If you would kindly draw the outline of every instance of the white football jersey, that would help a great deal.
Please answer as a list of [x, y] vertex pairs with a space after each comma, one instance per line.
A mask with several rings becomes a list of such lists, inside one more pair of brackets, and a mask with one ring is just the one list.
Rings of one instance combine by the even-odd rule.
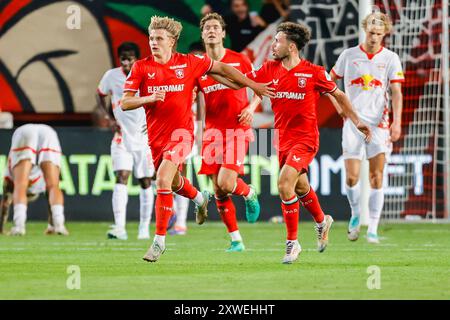
[[369, 54], [360, 45], [344, 50], [341, 54], [331, 72], [338, 78], [343, 78], [346, 93], [359, 117], [364, 121], [372, 125], [384, 128], [389, 128], [389, 104], [388, 89], [390, 84], [396, 82], [404, 82], [404, 76], [400, 60], [398, 55], [392, 51], [383, 47], [376, 54]]
[[138, 108], [133, 110], [123, 111], [120, 106], [120, 101], [122, 97], [124, 85], [127, 76], [123, 71], [121, 67], [119, 67], [107, 71], [102, 78], [98, 87], [99, 93], [103, 95], [111, 95], [111, 99], [114, 116], [120, 127], [123, 140], [125, 147], [130, 151], [138, 150], [144, 147], [148, 144], [146, 121], [146, 116], [143, 108]]

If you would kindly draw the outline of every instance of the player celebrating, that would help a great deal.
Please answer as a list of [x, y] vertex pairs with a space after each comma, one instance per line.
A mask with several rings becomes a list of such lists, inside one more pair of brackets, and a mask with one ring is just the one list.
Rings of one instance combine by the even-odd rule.
[[[216, 73], [223, 77], [227, 77], [242, 85], [251, 87], [257, 94], [270, 96], [272, 91], [266, 84], [259, 84], [247, 78], [240, 72], [234, 68], [222, 63], [212, 61], [209, 57], [176, 53], [175, 47], [182, 28], [180, 23], [170, 18], [153, 16], [149, 26], [149, 43], [152, 55], [135, 63], [125, 83], [125, 91], [122, 101], [122, 108], [126, 110], [138, 108], [144, 106], [147, 117], [148, 136], [153, 155], [153, 161], [157, 172], [156, 176], [157, 194], [155, 209], [156, 213], [156, 234], [153, 242], [143, 259], [152, 262], [157, 261], [165, 249], [165, 238], [168, 220], [172, 214], [173, 201], [172, 190], [194, 201], [196, 205], [196, 217], [197, 223], [202, 224], [207, 216], [208, 192], [200, 193], [185, 177], [181, 176], [178, 168], [191, 151], [193, 140], [192, 99], [192, 91], [197, 82], [197, 78], [207, 73]], [[140, 97], [134, 96], [139, 89]]]
[[[344, 50], [339, 57], [331, 72], [333, 80], [343, 78], [346, 93], [351, 101], [359, 117], [370, 125], [373, 135], [372, 141], [367, 145], [352, 122], [345, 120], [343, 128], [342, 145], [346, 171], [346, 186], [347, 196], [351, 209], [351, 217], [348, 228], [348, 239], [354, 241], [358, 239], [360, 228], [360, 187], [359, 180], [361, 161], [365, 155], [369, 162], [370, 193], [369, 198], [369, 223], [367, 237], [368, 243], [379, 243], [377, 229], [384, 203], [383, 182], [383, 173], [386, 160], [392, 149], [392, 143], [400, 139], [401, 131], [402, 100], [401, 83], [405, 81], [400, 60], [397, 54], [382, 46], [383, 37], [391, 31], [392, 24], [388, 16], [380, 12], [369, 14], [363, 21], [362, 26], [366, 34], [365, 41], [361, 45]], [[392, 94], [393, 123], [389, 127], [389, 111], [388, 88]]]
[[[57, 134], [51, 127], [41, 124], [26, 124], [16, 129], [13, 135], [8, 161], [8, 169], [7, 177], [9, 177], [7, 185], [7, 192], [12, 192], [13, 210], [14, 214], [13, 217], [14, 225], [9, 233], [12, 235], [25, 235], [26, 231], [25, 224], [27, 216], [27, 206], [28, 200], [27, 193], [34, 185], [30, 186], [30, 177], [34, 179], [35, 189], [31, 191], [34, 194], [39, 193], [44, 187], [47, 193], [54, 229], [48, 228], [47, 233], [54, 232], [61, 235], [68, 235], [68, 232], [64, 224], [65, 220], [64, 213], [64, 201], [63, 194], [59, 187], [59, 182], [61, 155], [61, 148]], [[42, 169], [43, 181], [39, 174]], [[3, 206], [8, 202], [5, 197]]]
[[[254, 138], [250, 126], [254, 111], [261, 100], [255, 97], [249, 105], [246, 88], [234, 90], [223, 85], [208, 76], [204, 76], [199, 79], [199, 87], [205, 98], [206, 115], [205, 120], [205, 131], [202, 144], [202, 166], [199, 173], [209, 175], [212, 179], [215, 193], [216, 205], [222, 220], [226, 226], [231, 239], [231, 245], [227, 250], [228, 252], [241, 251], [245, 249], [237, 224], [236, 209], [229, 194], [244, 196], [246, 207], [246, 217], [249, 222], [255, 222], [259, 216], [260, 208], [255, 189], [244, 182], [238, 175], [244, 173], [243, 161], [248, 149], [249, 142]], [[207, 54], [211, 59], [233, 66], [240, 71], [244, 73], [251, 71], [252, 67], [251, 63], [245, 55], [224, 48], [223, 43], [225, 36], [225, 23], [222, 17], [216, 13], [209, 13], [200, 21], [200, 27]], [[220, 142], [215, 140], [220, 133]]]
[[101, 80], [97, 90], [98, 103], [108, 115], [109, 113], [106, 106], [106, 96], [111, 94], [112, 109], [115, 121], [110, 119], [110, 123], [116, 131], [111, 144], [111, 154], [113, 167], [116, 177], [116, 182], [112, 196], [112, 202], [115, 224], [114, 228], [107, 233], [108, 238], [126, 240], [127, 234], [125, 226], [126, 222], [126, 211], [128, 199], [127, 185], [130, 174], [134, 166], [134, 175], [138, 180], [141, 187], [139, 198], [140, 202], [140, 222], [138, 232], [138, 239], [149, 239], [149, 225], [153, 209], [154, 195], [151, 186], [151, 178], [154, 173], [153, 165], [151, 161], [151, 153], [147, 142], [145, 113], [143, 109], [138, 109], [127, 112], [118, 107], [123, 91], [125, 80], [133, 64], [139, 57], [139, 48], [135, 43], [125, 42], [119, 46], [118, 51], [121, 66], [107, 71]]
[[297, 239], [299, 215], [299, 199], [302, 204], [312, 215], [316, 223], [315, 227], [318, 239], [318, 251], [323, 253], [328, 243], [328, 234], [333, 220], [331, 216], [323, 213], [316, 194], [309, 184], [307, 176], [308, 167], [318, 150], [319, 144], [319, 136], [316, 110], [319, 93], [330, 93], [342, 105], [343, 111], [354, 123], [356, 127], [366, 135], [366, 139], [370, 141], [370, 129], [360, 121], [344, 93], [340, 91], [330, 77], [323, 68], [300, 58], [299, 51], [310, 41], [310, 31], [303, 25], [290, 22], [285, 22], [278, 26], [272, 49], [275, 61], [266, 61], [259, 70], [250, 72], [247, 76], [258, 81], [271, 81], [276, 89], [276, 97], [271, 99], [275, 120], [275, 128], [278, 134], [278, 149], [279, 163], [281, 169], [278, 182], [279, 195], [282, 201], [282, 210], [287, 230], [286, 253], [282, 261], [284, 263], [291, 263], [297, 259], [302, 247]]

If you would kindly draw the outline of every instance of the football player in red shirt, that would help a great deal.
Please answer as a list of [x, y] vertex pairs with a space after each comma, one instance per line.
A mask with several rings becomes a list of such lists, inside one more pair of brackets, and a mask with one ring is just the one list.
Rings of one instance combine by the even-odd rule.
[[246, 75], [257, 81], [272, 81], [275, 90], [275, 97], [271, 98], [272, 106], [275, 117], [275, 126], [278, 136], [278, 153], [280, 170], [278, 185], [279, 192], [282, 202], [281, 206], [287, 229], [286, 253], [282, 261], [284, 263], [291, 263], [296, 260], [302, 249], [297, 239], [299, 215], [299, 199], [302, 204], [312, 215], [316, 223], [315, 227], [318, 239], [318, 251], [323, 253], [328, 243], [328, 234], [333, 220], [331, 216], [323, 213], [316, 194], [310, 186], [307, 176], [308, 167], [319, 149], [319, 134], [317, 122], [317, 102], [320, 94], [330, 93], [338, 102], [347, 116], [365, 136], [367, 142], [371, 137], [371, 132], [368, 126], [360, 121], [346, 96], [336, 85], [323, 67], [317, 66], [299, 57], [299, 53], [310, 40], [310, 31], [306, 26], [286, 21], [278, 26], [272, 49], [275, 61], [266, 61], [260, 69], [251, 72]]
[[[144, 106], [147, 118], [148, 138], [152, 153], [154, 165], [157, 172], [156, 180], [157, 190], [157, 195], [155, 207], [156, 215], [156, 230], [154, 240], [143, 259], [152, 262], [157, 261], [165, 249], [165, 238], [168, 222], [172, 214], [173, 200], [172, 191], [193, 200], [196, 205], [196, 211], [197, 223], [202, 224], [207, 216], [208, 192], [201, 193], [184, 177], [179, 173], [179, 167], [191, 151], [193, 142], [192, 92], [197, 82], [197, 78], [205, 74], [217, 74], [220, 80], [228, 78], [244, 86], [249, 86], [256, 94], [271, 96], [273, 89], [266, 84], [257, 83], [249, 79], [236, 69], [223, 63], [213, 61], [206, 56], [197, 56], [190, 54], [179, 54], [175, 49], [182, 27], [180, 23], [171, 18], [153, 16], [149, 26], [149, 43], [152, 55], [144, 59], [135, 62], [125, 83], [124, 94], [121, 102], [123, 110], [130, 110]], [[138, 90], [140, 96], [135, 96]]]
[[[198, 79], [199, 87], [204, 97], [205, 105], [205, 130], [202, 143], [202, 165], [199, 173], [209, 175], [213, 182], [216, 204], [220, 217], [226, 226], [231, 239], [231, 244], [226, 252], [236, 252], [246, 250], [238, 228], [236, 213], [236, 209], [230, 196], [231, 194], [243, 196], [245, 200], [247, 220], [252, 223], [258, 219], [260, 211], [256, 190], [239, 178], [239, 174], [244, 174], [243, 162], [248, 149], [249, 144], [253, 139], [253, 133], [250, 125], [253, 118], [253, 114], [261, 99], [255, 95], [249, 105], [246, 88], [234, 90], [218, 82], [210, 76], [206, 75]], [[216, 13], [209, 13], [200, 21], [200, 27], [207, 56], [213, 60], [222, 62], [234, 67], [243, 73], [247, 73], [253, 69], [250, 60], [243, 54], [225, 48], [223, 44], [225, 36], [225, 23], [222, 17]]]

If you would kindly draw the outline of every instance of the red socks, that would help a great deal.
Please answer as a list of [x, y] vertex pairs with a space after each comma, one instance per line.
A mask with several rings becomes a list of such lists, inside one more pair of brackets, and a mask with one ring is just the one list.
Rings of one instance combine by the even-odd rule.
[[241, 178], [237, 178], [236, 184], [234, 189], [232, 192], [232, 194], [246, 197], [249, 193], [250, 192], [250, 188]]
[[196, 196], [198, 192], [198, 190], [192, 185], [188, 179], [182, 176], [181, 177], [181, 184], [178, 188], [177, 191], [173, 191], [179, 195], [183, 196], [190, 199], [194, 199]]
[[324, 214], [322, 210], [316, 194], [314, 190], [310, 187], [310, 191], [304, 195], [300, 197], [300, 201], [304, 207], [308, 210], [313, 217], [316, 223], [320, 223], [323, 222], [324, 218]]
[[297, 240], [298, 234], [298, 230], [299, 216], [300, 208], [298, 199], [296, 195], [290, 199], [286, 200], [282, 200], [281, 206], [284, 219], [286, 224], [287, 234], [287, 240]]
[[165, 236], [166, 234], [169, 220], [173, 213], [173, 196], [171, 190], [165, 190], [157, 190], [157, 194], [155, 206], [156, 218], [156, 229], [155, 234], [158, 235]]
[[223, 222], [226, 226], [229, 234], [230, 233], [238, 230], [236, 214], [236, 210], [234, 204], [229, 196], [226, 197], [218, 199], [216, 196], [216, 203], [219, 214]]

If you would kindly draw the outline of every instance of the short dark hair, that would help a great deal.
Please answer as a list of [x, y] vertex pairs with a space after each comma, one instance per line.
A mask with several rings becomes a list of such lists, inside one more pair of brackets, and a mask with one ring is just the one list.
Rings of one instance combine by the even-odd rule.
[[140, 52], [139, 48], [137, 44], [132, 42], [124, 42], [118, 47], [118, 51], [117, 51], [119, 56], [125, 51], [133, 51], [135, 54], [136, 58], [139, 58], [140, 56]]
[[310, 40], [311, 36], [311, 33], [307, 26], [298, 23], [288, 22], [282, 22], [277, 28], [277, 32], [282, 32], [286, 34], [286, 38], [291, 41], [295, 43], [295, 44], [300, 52]]
[[202, 18], [200, 22], [200, 30], [203, 31], [204, 26], [207, 21], [212, 20], [217, 20], [220, 24], [222, 28], [222, 30], [225, 30], [226, 26], [226, 24], [223, 18], [220, 14], [213, 12], [214, 13], [209, 13]]

